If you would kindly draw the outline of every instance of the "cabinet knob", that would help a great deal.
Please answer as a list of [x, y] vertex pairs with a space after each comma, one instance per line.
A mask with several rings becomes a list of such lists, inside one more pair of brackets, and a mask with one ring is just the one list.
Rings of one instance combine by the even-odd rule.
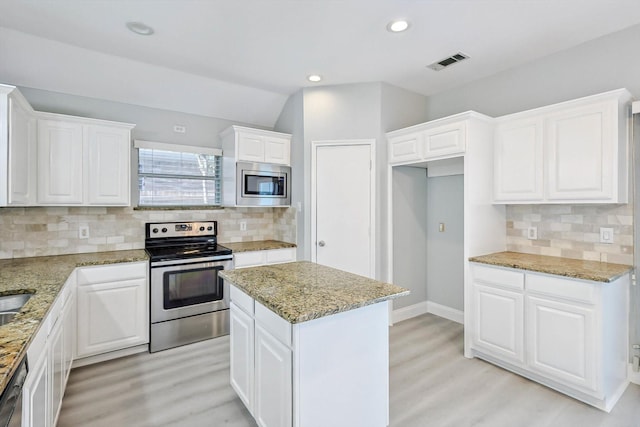
[[320, 247], [324, 247], [325, 246], [325, 242], [322, 240], [321, 239], [318, 243], [318, 244]]

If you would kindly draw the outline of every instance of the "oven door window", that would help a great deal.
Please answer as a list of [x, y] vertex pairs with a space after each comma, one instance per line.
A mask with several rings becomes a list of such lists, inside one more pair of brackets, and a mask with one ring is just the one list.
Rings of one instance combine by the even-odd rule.
[[282, 175], [270, 175], [266, 174], [262, 175], [250, 174], [244, 174], [244, 191], [245, 195], [254, 196], [262, 196], [285, 197], [286, 177]]
[[164, 296], [163, 301], [164, 309], [171, 309], [183, 307], [201, 303], [223, 300], [223, 280], [218, 277], [218, 271], [223, 270], [222, 266], [218, 267], [210, 267], [188, 270], [164, 272], [163, 285]]

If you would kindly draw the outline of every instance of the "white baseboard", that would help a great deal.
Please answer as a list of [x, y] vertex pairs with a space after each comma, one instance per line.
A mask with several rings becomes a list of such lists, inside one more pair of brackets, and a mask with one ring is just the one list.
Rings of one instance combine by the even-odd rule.
[[632, 364], [629, 364], [628, 369], [628, 378], [630, 382], [635, 384], [640, 385], [640, 372], [635, 372], [633, 369]]
[[455, 322], [460, 324], [464, 324], [464, 312], [450, 307], [435, 303], [436, 302], [427, 301], [427, 312], [444, 318]]
[[392, 311], [392, 322], [395, 323], [415, 317], [427, 313], [427, 300], [413, 305], [397, 309]]
[[458, 323], [463, 324], [464, 320], [464, 315], [463, 311], [459, 310], [429, 301], [425, 301], [413, 305], [397, 309], [392, 311], [392, 322], [395, 323], [415, 317], [426, 313], [430, 313]]

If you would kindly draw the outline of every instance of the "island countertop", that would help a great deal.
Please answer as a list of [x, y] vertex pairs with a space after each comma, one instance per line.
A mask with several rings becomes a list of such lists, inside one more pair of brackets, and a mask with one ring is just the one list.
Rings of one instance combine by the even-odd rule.
[[537, 255], [507, 251], [469, 258], [469, 261], [491, 265], [514, 268], [531, 271], [557, 275], [585, 280], [608, 283], [629, 272], [633, 266], [595, 261], [582, 260], [559, 257]]
[[219, 273], [222, 278], [243, 291], [290, 323], [299, 323], [358, 308], [409, 294], [409, 290], [393, 285], [306, 261], [299, 261], [290, 263], [269, 265], [235, 270], [224, 270]]
[[21, 293], [33, 293], [33, 295], [12, 321], [0, 327], [0, 394], [4, 390], [13, 373], [25, 354], [28, 346], [66, 281], [76, 267], [111, 264], [125, 262], [148, 261], [148, 256], [144, 250], [125, 250], [119, 251], [11, 259], [0, 260], [0, 296]]

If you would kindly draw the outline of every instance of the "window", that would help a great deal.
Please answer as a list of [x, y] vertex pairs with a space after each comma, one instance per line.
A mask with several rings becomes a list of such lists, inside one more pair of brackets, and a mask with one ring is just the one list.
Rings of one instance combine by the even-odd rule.
[[184, 146], [143, 141], [136, 141], [135, 145], [138, 149], [139, 206], [219, 206], [221, 202], [221, 150], [202, 147]]

